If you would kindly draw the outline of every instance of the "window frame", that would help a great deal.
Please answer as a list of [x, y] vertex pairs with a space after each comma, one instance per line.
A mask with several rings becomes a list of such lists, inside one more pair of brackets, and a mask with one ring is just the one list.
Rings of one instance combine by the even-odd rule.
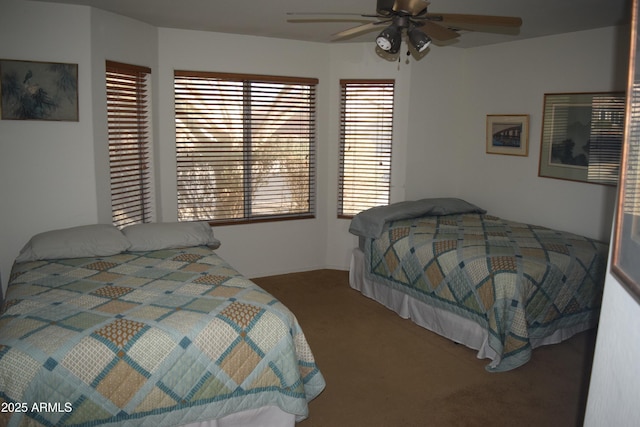
[[[379, 200], [361, 204], [365, 206], [361, 210], [390, 202], [391, 194], [392, 153], [394, 130], [395, 102], [395, 79], [340, 79], [340, 144], [339, 165], [337, 217], [343, 219], [352, 219], [358, 212], [345, 208], [345, 201], [356, 204], [355, 199], [345, 200], [345, 192], [350, 191], [354, 193], [358, 191], [368, 192], [375, 195]], [[380, 96], [379, 100], [388, 108], [381, 107], [377, 112], [371, 108], [372, 103], [363, 103], [356, 112], [347, 113], [348, 96], [354, 96], [354, 102], [358, 104], [357, 97], [369, 89], [383, 93], [390, 90], [390, 95]], [[382, 192], [371, 191], [372, 184], [379, 188], [375, 183], [375, 177], [363, 184], [352, 184], [350, 190], [348, 180], [361, 179], [354, 176], [360, 173], [388, 176]], [[363, 146], [367, 159], [363, 160], [349, 159], [351, 148], [347, 141], [351, 138], [351, 145], [356, 144]], [[346, 119], [348, 114], [352, 117], [360, 118], [362, 122], [354, 125], [353, 136], [350, 135], [346, 124], [355, 122]], [[371, 131], [366, 124], [367, 120], [371, 122], [382, 117], [378, 131]], [[388, 163], [381, 169], [375, 167], [375, 163]], [[350, 164], [351, 174], [346, 173], [348, 161]], [[372, 143], [370, 138], [375, 138], [376, 142]], [[354, 89], [351, 95], [349, 93], [350, 89]]]
[[[178, 220], [196, 220], [207, 221], [213, 225], [225, 225], [316, 218], [316, 195], [317, 179], [316, 175], [317, 127], [317, 89], [318, 79], [314, 78], [275, 76], [179, 70], [174, 70], [174, 81], [176, 141]], [[236, 160], [237, 164], [242, 164], [242, 189], [237, 190], [243, 194], [242, 211], [239, 216], [215, 218], [213, 214], [206, 218], [194, 215], [181, 215], [181, 209], [198, 209], [197, 203], [182, 203], [186, 196], [185, 192], [189, 191], [188, 184], [181, 183], [183, 176], [198, 161], [186, 159], [189, 129], [196, 130], [180, 121], [194, 120], [185, 117], [189, 114], [182, 104], [200, 99], [196, 97], [188, 98], [186, 86], [188, 80], [204, 84], [209, 80], [220, 87], [224, 84], [239, 84], [243, 85], [241, 107], [242, 125], [242, 150], [232, 149], [220, 149], [224, 155], [232, 153], [242, 154], [243, 161]], [[253, 187], [255, 183], [250, 176], [256, 165], [252, 158], [259, 153], [252, 148], [253, 139], [258, 133], [252, 122], [257, 121], [259, 106], [252, 93], [247, 95], [247, 88], [257, 88], [261, 86], [265, 87], [283, 85], [282, 88], [291, 86], [291, 90], [308, 91], [308, 96], [293, 97], [292, 102], [308, 103], [308, 109], [301, 113], [301, 117], [309, 117], [305, 120], [298, 120], [302, 129], [307, 126], [309, 130], [291, 136], [293, 143], [300, 143], [305, 149], [294, 152], [307, 157], [307, 165], [301, 167], [305, 174], [301, 182], [305, 182], [308, 187], [308, 195], [305, 191], [308, 206], [307, 210], [284, 212], [267, 212], [255, 213], [259, 203], [255, 200], [257, 192]], [[215, 95], [202, 95], [202, 101], [211, 101], [213, 106], [224, 104], [224, 95]], [[284, 200], [269, 196], [262, 201], [266, 205]], [[206, 146], [214, 147], [215, 139], [212, 135], [209, 141], [203, 141], [202, 146], [206, 151]], [[277, 182], [281, 185], [292, 185], [278, 174]], [[278, 143], [269, 140], [263, 144], [278, 148]], [[202, 112], [192, 113], [198, 117], [206, 115], [206, 108], [202, 108]], [[283, 154], [291, 156], [296, 149], [292, 148]], [[221, 160], [212, 160], [212, 165], [221, 166]], [[268, 92], [264, 89], [256, 95], [256, 99]], [[266, 113], [258, 119], [265, 121], [270, 116]], [[286, 106], [284, 99], [274, 105]], [[213, 211], [215, 202], [210, 203], [209, 211]], [[237, 213], [230, 210], [222, 213], [232, 215]], [[211, 126], [230, 124], [222, 121]], [[232, 209], [221, 203], [221, 209]], [[301, 196], [289, 192], [290, 197]], [[218, 152], [209, 151], [212, 157]], [[293, 160], [285, 165], [296, 164]], [[226, 111], [220, 108], [220, 115]], [[215, 181], [209, 177], [207, 182]], [[306, 140], [299, 135], [306, 135]], [[263, 205], [261, 209], [269, 209]], [[228, 139], [232, 137], [229, 131]], [[241, 180], [233, 175], [236, 180]]]

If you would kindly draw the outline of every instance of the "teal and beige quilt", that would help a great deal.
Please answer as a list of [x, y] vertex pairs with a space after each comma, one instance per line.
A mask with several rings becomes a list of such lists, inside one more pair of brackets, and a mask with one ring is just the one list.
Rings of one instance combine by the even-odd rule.
[[323, 390], [325, 383], [295, 316], [275, 298], [242, 276], [206, 246], [147, 252], [125, 252], [111, 257], [49, 260], [14, 264], [0, 326], [0, 425], [67, 426], [111, 425], [116, 426], [137, 425], [171, 426], [218, 418], [238, 411], [266, 406], [276, 406], [303, 419], [308, 413], [307, 403]]
[[388, 221], [379, 237], [365, 239], [365, 252], [368, 276], [436, 307], [448, 310], [480, 324], [488, 333], [488, 344], [500, 357], [500, 364], [487, 370], [504, 371], [518, 367], [530, 359], [532, 349], [530, 339], [547, 337], [558, 329], [587, 324], [593, 326], [597, 323], [607, 260], [607, 244], [566, 232], [501, 219], [494, 216], [476, 213], [428, 216]]

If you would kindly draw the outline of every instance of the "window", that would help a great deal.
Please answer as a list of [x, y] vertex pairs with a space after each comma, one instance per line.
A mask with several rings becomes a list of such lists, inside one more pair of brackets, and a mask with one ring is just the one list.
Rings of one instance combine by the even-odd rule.
[[131, 224], [153, 221], [152, 205], [152, 188], [150, 164], [149, 97], [149, 78], [151, 70], [148, 68], [108, 61], [106, 61], [106, 74], [108, 129], [111, 189], [112, 215], [114, 225], [121, 227]]
[[379, 205], [388, 204], [390, 199], [390, 184], [394, 102], [394, 80], [341, 80], [341, 120], [338, 217], [349, 218], [366, 209]]
[[223, 223], [314, 217], [315, 209], [315, 129], [316, 79], [176, 71], [174, 77], [176, 136], [178, 214], [179, 221], [200, 220]]

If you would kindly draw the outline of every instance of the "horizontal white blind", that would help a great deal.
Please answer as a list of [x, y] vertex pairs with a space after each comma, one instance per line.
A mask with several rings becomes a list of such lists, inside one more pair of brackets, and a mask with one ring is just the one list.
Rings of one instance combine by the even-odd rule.
[[594, 96], [592, 103], [591, 128], [589, 145], [588, 178], [590, 182], [613, 185], [617, 184], [620, 171], [621, 154], [624, 135], [625, 107], [626, 99], [624, 94], [616, 95], [603, 94]]
[[316, 79], [262, 76], [176, 71], [174, 80], [175, 98], [178, 208], [178, 217], [180, 221], [205, 220], [216, 222], [234, 222], [261, 219], [274, 219], [312, 216], [315, 212], [315, 197]]
[[341, 80], [341, 114], [339, 190], [338, 217], [351, 217], [368, 208], [389, 203], [394, 105], [394, 80]]
[[[628, 95], [630, 98], [627, 104], [630, 109], [627, 113], [628, 117], [626, 144], [626, 162], [624, 174], [625, 178], [623, 183], [624, 187], [622, 190], [623, 195], [623, 213], [632, 215], [636, 217], [640, 217], [640, 83], [634, 82]], [[640, 230], [635, 229], [634, 238], [640, 236]]]
[[136, 223], [152, 221], [151, 196], [149, 112], [149, 77], [151, 72], [150, 68], [108, 61], [106, 61], [106, 72], [107, 104], [112, 213], [113, 224], [120, 227]]

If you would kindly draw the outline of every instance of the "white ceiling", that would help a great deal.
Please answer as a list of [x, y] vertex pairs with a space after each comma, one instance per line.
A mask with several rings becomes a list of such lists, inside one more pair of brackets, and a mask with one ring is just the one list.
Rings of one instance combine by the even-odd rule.
[[[376, 0], [198, 0], [39, 0], [43, 1], [91, 6], [122, 15], [159, 27], [187, 29], [330, 43], [332, 34], [359, 25], [359, 22], [303, 23], [288, 22], [292, 17], [286, 13], [324, 13], [331, 14], [342, 13], [375, 14]], [[524, 20], [518, 34], [504, 34], [473, 32], [464, 32], [452, 45], [460, 47], [471, 47], [521, 39], [585, 30], [624, 24], [629, 20], [632, 0], [432, 0], [428, 10], [432, 13], [453, 13], [516, 16]], [[342, 42], [348, 42], [374, 40], [376, 34], [368, 33]]]

